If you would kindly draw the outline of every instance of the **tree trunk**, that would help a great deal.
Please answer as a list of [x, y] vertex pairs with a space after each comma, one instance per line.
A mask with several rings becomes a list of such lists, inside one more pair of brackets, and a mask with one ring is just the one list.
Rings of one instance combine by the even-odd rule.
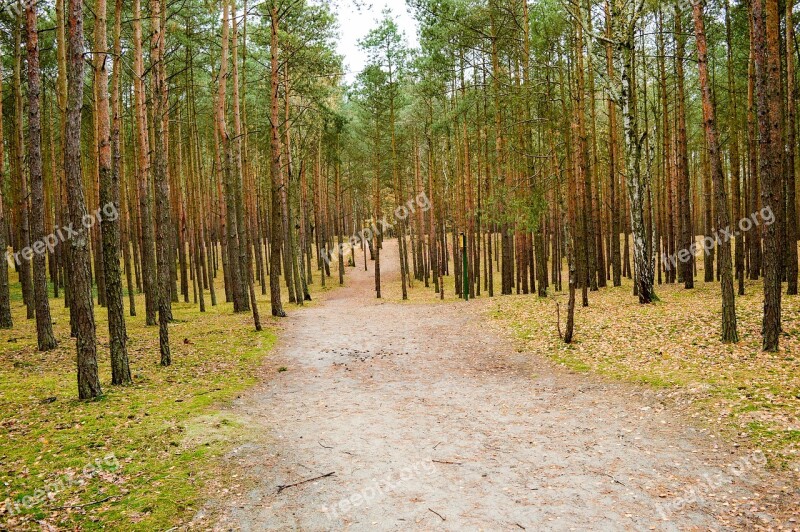
[[[14, 25], [14, 52], [12, 93], [14, 104], [13, 132], [11, 146], [12, 151], [11, 155], [12, 185], [16, 185], [12, 190], [16, 189], [16, 224], [18, 228], [15, 246], [18, 252], [26, 250], [30, 247], [30, 216], [28, 182], [24, 170], [24, 150], [22, 82], [22, 31], [25, 13], [20, 11]], [[26, 305], [27, 319], [35, 319], [35, 299], [32, 282], [30, 257], [17, 258], [18, 273], [22, 291], [23, 301]]]
[[113, 68], [111, 94], [111, 110], [114, 121], [109, 126], [109, 112], [106, 88], [108, 79], [106, 45], [106, 0], [97, 0], [96, 6], [95, 39], [96, 58], [95, 81], [100, 98], [98, 104], [100, 184], [100, 203], [105, 213], [112, 204], [115, 216], [104, 215], [101, 223], [102, 235], [102, 250], [105, 276], [112, 373], [112, 384], [123, 385], [132, 383], [127, 350], [127, 334], [124, 316], [124, 303], [120, 265], [120, 225], [121, 123], [120, 94], [121, 44], [121, 20], [122, 0], [116, 0], [115, 7]]
[[40, 99], [41, 91], [36, 4], [32, 2], [27, 4], [25, 11], [27, 36], [26, 42], [27, 54], [28, 89], [28, 158], [31, 186], [31, 237], [33, 241], [33, 283], [36, 318], [37, 341], [39, 351], [50, 351], [58, 345], [53, 333], [48, 294], [45, 237], [45, 227], [44, 180], [42, 162], [42, 142]]
[[133, 0], [134, 84], [134, 98], [136, 122], [138, 157], [138, 174], [137, 178], [139, 202], [139, 217], [141, 238], [140, 243], [140, 248], [142, 267], [142, 279], [145, 296], [146, 312], [146, 324], [153, 327], [156, 323], [158, 288], [156, 275], [150, 195], [150, 165], [149, 156], [150, 152], [145, 97], [143, 52], [141, 18], [141, 0]]
[[[736, 224], [742, 217], [742, 187], [741, 164], [739, 145], [740, 141], [738, 107], [738, 100], [735, 88], [735, 82], [733, 56], [733, 39], [731, 23], [729, 0], [725, 1], [725, 15], [728, 68], [727, 72], [729, 107], [729, 116], [728, 123], [730, 150], [731, 184], [733, 210], [732, 215]], [[739, 282], [739, 296], [745, 295], [745, 252], [743, 235], [738, 231], [735, 238], [735, 275]]]
[[[752, 16], [750, 18], [751, 45], [748, 66], [748, 105], [747, 126], [748, 144], [749, 212], [757, 212], [760, 208], [760, 181], [758, 159], [757, 128], [755, 93], [755, 73], [754, 32]], [[747, 233], [748, 241], [748, 249], [750, 260], [749, 278], [754, 281], [760, 278], [762, 266], [762, 236], [759, 231], [751, 231]]]
[[273, 1], [270, 11], [271, 19], [270, 47], [271, 63], [271, 75], [270, 79], [271, 89], [270, 99], [271, 109], [271, 123], [270, 127], [271, 135], [270, 149], [271, 155], [271, 184], [270, 235], [270, 291], [272, 315], [276, 317], [287, 317], [282, 306], [279, 274], [280, 270], [282, 239], [283, 232], [281, 214], [280, 188], [283, 181], [282, 146], [279, 125], [279, 23], [278, 8]]
[[[237, 19], [236, 0], [232, 0], [231, 4], [232, 10], [232, 94], [234, 133], [234, 140], [232, 148], [235, 166], [232, 170], [232, 176], [233, 197], [235, 209], [238, 244], [238, 262], [241, 278], [241, 282], [249, 285], [252, 274], [252, 266], [249, 256], [249, 244], [245, 222], [245, 208], [243, 196], [243, 184], [244, 174], [242, 157], [244, 148], [240, 95], [238, 50], [239, 35]], [[243, 294], [239, 302], [240, 310], [246, 312], [251, 310], [248, 285], [248, 292]]]
[[227, 249], [230, 286], [230, 290], [235, 312], [244, 312], [249, 310], [249, 306], [246, 302], [247, 294], [244, 290], [242, 265], [240, 261], [240, 247], [236, 199], [235, 170], [233, 166], [233, 149], [226, 121], [226, 88], [228, 81], [228, 54], [230, 37], [229, 32], [230, 25], [228, 0], [223, 0], [222, 7], [222, 46], [218, 84], [218, 95], [216, 113], [216, 124], [219, 136], [221, 150], [222, 176], [224, 188], [224, 197], [226, 217], [226, 233]]
[[87, 213], [83, 190], [81, 160], [81, 130], [83, 99], [84, 65], [84, 45], [82, 0], [68, 0], [68, 79], [67, 124], [65, 142], [65, 170], [71, 222], [75, 228], [80, 228], [77, 235], [70, 240], [72, 303], [70, 307], [71, 317], [74, 323], [77, 341], [77, 366], [79, 399], [86, 400], [98, 397], [102, 394], [98, 373], [96, 346], [96, 331], [91, 286], [89, 235], [83, 227], [83, 220]]
[[[775, 89], [780, 78], [779, 59], [771, 56], [776, 52], [768, 43], [770, 39], [768, 26], [769, 12], [777, 10], [777, 0], [754, 0], [751, 4], [751, 12], [753, 20], [753, 41], [755, 73], [755, 85], [758, 101], [757, 112], [758, 116], [760, 156], [759, 160], [761, 179], [761, 198], [765, 208], [771, 208], [777, 218], [780, 214], [778, 207], [781, 201], [782, 181], [780, 171], [780, 153], [782, 146], [780, 135], [780, 118], [777, 111], [780, 105], [780, 91]], [[781, 330], [781, 260], [779, 224], [763, 225], [764, 295], [763, 347], [766, 352], [777, 352], [779, 348], [779, 338]]]
[[793, 14], [794, 0], [787, 0], [785, 8], [786, 54], [786, 143], [785, 163], [786, 187], [786, 219], [787, 261], [788, 295], [798, 295], [798, 270], [796, 180], [795, 156], [797, 147], [796, 142], [796, 112], [797, 92], [795, 84], [795, 50]]
[[[708, 68], [708, 55], [702, 4], [698, 1], [693, 3], [693, 11], [700, 83], [702, 99], [704, 126], [711, 168], [717, 218], [717, 231], [727, 230], [730, 226], [726, 188], [716, 126], [716, 111], [712, 97]], [[738, 343], [734, 287], [732, 272], [731, 243], [729, 239], [722, 238], [719, 247], [719, 257], [721, 272], [722, 296], [722, 342], [727, 343]]]
[[150, 55], [153, 85], [153, 113], [154, 141], [153, 177], [155, 188], [156, 226], [156, 244], [158, 287], [158, 312], [161, 365], [166, 367], [172, 364], [169, 340], [169, 332], [168, 325], [172, 318], [171, 304], [172, 300], [172, 283], [171, 258], [172, 238], [170, 208], [170, 191], [167, 171], [166, 148], [164, 118], [168, 110], [166, 82], [163, 65], [165, 49], [165, 37], [162, 22], [162, 0], [151, 0], [151, 13], [152, 35]]
[[644, 135], [640, 136], [638, 121], [635, 75], [635, 28], [642, 9], [641, 3], [624, 8], [632, 12], [625, 15], [622, 29], [619, 33], [622, 40], [617, 44], [622, 56], [621, 86], [619, 92], [619, 98], [623, 113], [625, 141], [626, 178], [630, 211], [631, 230], [633, 235], [635, 276], [640, 304], [651, 304], [656, 297], [653, 291], [654, 275], [652, 259], [650, 252], [649, 237], [644, 215], [649, 185], [649, 175], [642, 175], [642, 163]]
[[[621, 219], [618, 207], [618, 199], [621, 195], [618, 191], [619, 175], [618, 162], [619, 146], [618, 142], [619, 138], [617, 116], [617, 105], [610, 97], [608, 103], [608, 124], [609, 188], [609, 199], [611, 214], [611, 244], [612, 282], [614, 287], [621, 287], [622, 267], [622, 261], [620, 245]], [[614, 69], [613, 46], [610, 40], [612, 36], [612, 23], [610, 2], [605, 2], [607, 34], [609, 40], [606, 44], [607, 75], [609, 79], [614, 79]]]
[[[682, 13], [680, 9], [680, 4], [676, 1], [675, 8], [675, 29], [676, 49], [675, 66], [677, 89], [677, 106], [676, 110], [677, 120], [676, 164], [679, 218], [680, 218], [680, 234], [679, 251], [690, 251], [694, 242], [690, 207], [691, 203], [691, 196], [688, 161], [688, 148], [686, 124], [685, 95], [685, 82], [684, 69], [686, 38], [683, 31]], [[694, 255], [690, 254], [688, 261], [682, 262], [682, 277], [686, 289], [694, 289]]]
[[[8, 266], [10, 261], [7, 254], [8, 244], [5, 237], [8, 233], [8, 226], [5, 213], [3, 190], [5, 179], [5, 158], [4, 143], [2, 119], [0, 119], [0, 251], [3, 255], [0, 259], [0, 329], [9, 329], [13, 327], [13, 323], [10, 306], [10, 292], [8, 272]], [[2, 72], [0, 68], [0, 94], [2, 94]], [[0, 97], [0, 117], [3, 117], [2, 99]]]

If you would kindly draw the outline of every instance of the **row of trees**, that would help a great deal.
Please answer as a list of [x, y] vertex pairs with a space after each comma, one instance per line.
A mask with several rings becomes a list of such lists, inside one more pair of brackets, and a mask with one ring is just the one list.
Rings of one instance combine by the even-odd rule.
[[[747, 4], [624, 1], [416, 0], [409, 2], [421, 24], [421, 50], [411, 59], [392, 21], [387, 19], [363, 43], [373, 60], [360, 77], [354, 100], [361, 112], [355, 119], [370, 142], [359, 151], [373, 154], [377, 179], [375, 210], [380, 211], [379, 189], [391, 185], [400, 204], [410, 188], [429, 190], [435, 209], [411, 226], [410, 247], [398, 227], [404, 266], [412, 258], [415, 270], [403, 267], [403, 283], [431, 279], [440, 292], [440, 275], [449, 273], [449, 259], [461, 264], [460, 231], [467, 235], [469, 295], [494, 294], [494, 271], [500, 273], [501, 294], [538, 292], [543, 298], [551, 287], [562, 290], [561, 261], [568, 261], [570, 304], [566, 341], [572, 341], [576, 292], [580, 290], [583, 305], [589, 305], [589, 293], [629, 277], [641, 304], [656, 301], [655, 284], [680, 282], [692, 290], [698, 271], [697, 234], [710, 243], [702, 256], [705, 282], [721, 282], [722, 304], [721, 335], [723, 342], [738, 342], [735, 294], [745, 295], [745, 280], [764, 278], [764, 350], [778, 350], [781, 327], [781, 282], [786, 282], [788, 295], [797, 295], [796, 126], [795, 32], [792, 2], [756, 0]], [[461, 268], [454, 269], [456, 294], [462, 296]]]
[[[159, 327], [161, 364], [171, 364], [169, 329], [174, 302], [218, 305], [217, 277], [234, 312], [252, 312], [255, 328], [262, 328], [256, 292], [269, 296], [272, 316], [285, 316], [281, 295], [302, 306], [316, 277], [325, 285], [333, 272], [343, 284], [347, 261], [355, 267], [355, 254], [342, 252], [346, 241], [412, 198], [427, 197], [431, 210], [415, 209], [390, 227], [399, 241], [403, 298], [415, 282], [445, 295], [444, 277], [453, 274], [457, 297], [560, 291], [565, 260], [570, 303], [566, 341], [572, 341], [577, 295], [588, 306], [590, 292], [631, 279], [641, 304], [655, 301], [655, 283], [682, 283], [691, 290], [699, 269], [690, 250], [698, 233], [712, 240], [721, 230], [768, 208], [775, 223], [766, 223], [717, 241], [703, 258], [705, 282], [721, 282], [723, 341], [738, 341], [734, 293], [744, 294], [746, 279], [764, 278], [764, 349], [779, 349], [782, 281], [797, 294], [796, 129], [795, 33], [792, 2], [754, 0], [748, 4], [587, 0], [414, 0], [408, 3], [420, 23], [420, 50], [410, 50], [388, 12], [361, 44], [370, 60], [353, 85], [342, 83], [342, 62], [335, 52], [336, 19], [324, 1], [272, 0], [251, 5], [245, 0], [169, 4], [161, 0], [123, 2], [43, 0], [3, 10], [0, 75], [0, 249], [12, 248], [12, 261], [0, 264], [0, 328], [13, 327], [8, 265], [16, 269], [28, 320], [36, 320], [38, 348], [55, 348], [49, 304], [60, 297], [70, 309], [72, 335], [77, 339], [79, 396], [99, 396], [94, 298], [108, 313], [113, 384], [128, 384], [126, 316], [143, 311], [146, 324]], [[361, 247], [374, 262], [376, 296], [381, 297], [381, 232]], [[450, 264], [463, 261], [458, 234], [466, 234], [467, 278]], [[137, 308], [136, 293], [144, 293], [144, 309]]]
[[[205, 312], [207, 296], [217, 306], [215, 279], [222, 276], [226, 300], [236, 312], [252, 312], [256, 329], [262, 329], [255, 290], [269, 291], [273, 316], [283, 316], [281, 276], [292, 301], [301, 304], [309, 298], [307, 284], [313, 281], [312, 264], [313, 248], [329, 249], [335, 223], [328, 201], [333, 166], [329, 130], [338, 119], [335, 112], [342, 61], [334, 54], [335, 19], [326, 6], [297, 0], [250, 5], [233, 0], [175, 5], [159, 0], [124, 2], [117, 0], [110, 11], [105, 0], [85, 4], [79, 0], [55, 0], [13, 5], [0, 14], [4, 34], [1, 73], [13, 72], [9, 91], [0, 83], [4, 113], [0, 133], [0, 250], [12, 249], [0, 268], [0, 328], [13, 328], [9, 267], [16, 268], [28, 319], [35, 319], [40, 351], [57, 347], [50, 314], [51, 299], [61, 297], [70, 311], [71, 331], [77, 342], [79, 396], [84, 400], [100, 395], [94, 300], [108, 312], [112, 381], [116, 386], [130, 383], [125, 314], [144, 312], [146, 324], [159, 327], [161, 365], [172, 364], [169, 335], [173, 303], [192, 300]], [[144, 309], [137, 308], [136, 293], [144, 293]]]

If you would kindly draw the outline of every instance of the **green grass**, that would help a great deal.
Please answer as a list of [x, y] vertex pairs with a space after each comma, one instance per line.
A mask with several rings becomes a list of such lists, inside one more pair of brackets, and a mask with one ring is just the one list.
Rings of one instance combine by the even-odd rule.
[[[69, 339], [69, 318], [62, 301], [50, 300], [59, 348], [49, 353], [36, 352], [35, 324], [26, 319], [17, 282], [13, 284], [14, 329], [0, 336], [0, 488], [0, 528], [39, 529], [38, 521], [44, 521], [60, 529], [98, 530], [102, 529], [163, 530], [185, 523], [201, 506], [207, 481], [226, 478], [219, 457], [249, 437], [245, 422], [220, 414], [225, 404], [257, 381], [258, 370], [276, 340], [272, 319], [265, 319], [265, 332], [255, 333], [250, 314], [234, 315], [229, 304], [212, 307], [206, 292], [208, 312], [202, 315], [194, 305], [180, 303], [173, 306], [175, 322], [169, 327], [174, 366], [163, 369], [159, 364], [158, 329], [145, 327], [143, 297], [137, 297], [138, 317], [127, 319], [130, 362], [135, 384], [127, 387], [110, 386], [106, 311], [96, 307], [99, 366], [104, 395], [94, 402], [77, 401], [74, 339]], [[81, 479], [80, 485], [70, 485], [37, 505], [11, 517], [6, 507], [64, 477]], [[79, 472], [88, 464], [112, 455], [121, 467], [85, 477]], [[261, 316], [269, 315], [268, 299], [259, 298]], [[217, 287], [217, 295], [224, 300], [222, 285]]]

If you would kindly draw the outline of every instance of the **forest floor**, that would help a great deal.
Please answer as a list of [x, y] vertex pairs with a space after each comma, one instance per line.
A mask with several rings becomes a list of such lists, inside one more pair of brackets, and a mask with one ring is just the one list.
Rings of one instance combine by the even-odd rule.
[[[248, 428], [253, 438], [227, 455], [228, 469], [236, 481], [209, 482], [209, 501], [188, 526], [193, 529], [236, 530], [711, 530], [800, 529], [800, 485], [790, 463], [779, 467], [749, 439], [735, 442], [728, 433], [728, 423], [706, 424], [679, 401], [667, 383], [633, 377], [637, 352], [650, 352], [650, 330], [632, 331], [643, 320], [631, 311], [613, 314], [601, 304], [598, 311], [614, 326], [631, 319], [615, 337], [626, 345], [607, 348], [624, 362], [624, 376], [600, 371], [606, 365], [581, 362], [582, 351], [567, 357], [557, 346], [554, 303], [530, 297], [441, 303], [419, 287], [410, 303], [399, 302], [396, 244], [388, 242], [382, 258], [386, 300], [374, 300], [372, 270], [348, 269], [346, 287], [329, 292], [321, 305], [295, 312], [282, 322], [277, 348], [262, 370], [261, 383], [233, 403], [224, 416]], [[578, 313], [578, 346], [589, 335], [585, 312]], [[551, 345], [526, 345], [535, 336], [555, 337]], [[684, 317], [695, 310], [682, 302]]]
[[[257, 373], [276, 340], [277, 321], [264, 317], [264, 332], [255, 332], [250, 314], [233, 314], [231, 304], [225, 304], [221, 275], [216, 286], [221, 305], [212, 308], [206, 291], [207, 314], [200, 313], [196, 305], [181, 302], [173, 305], [175, 321], [170, 327], [173, 367], [163, 369], [159, 364], [158, 327], [145, 327], [143, 295], [136, 298], [138, 317], [126, 318], [129, 339], [128, 348], [134, 384], [127, 387], [111, 387], [106, 310], [96, 306], [99, 368], [104, 395], [98, 401], [82, 402], [77, 400], [74, 340], [69, 338], [69, 317], [62, 301], [51, 300], [55, 333], [61, 345], [49, 353], [37, 353], [34, 320], [26, 320], [18, 282], [13, 283], [12, 306], [15, 326], [11, 331], [0, 331], [0, 530], [166, 530], [192, 517], [201, 504], [206, 480], [228, 478], [218, 458], [250, 437], [248, 428], [220, 414], [220, 406], [257, 382]], [[268, 315], [268, 297], [259, 295], [262, 316]]]

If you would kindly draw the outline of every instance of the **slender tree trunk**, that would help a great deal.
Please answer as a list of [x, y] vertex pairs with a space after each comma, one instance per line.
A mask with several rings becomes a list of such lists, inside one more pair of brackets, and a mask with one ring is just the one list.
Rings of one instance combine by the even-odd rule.
[[[694, 242], [690, 207], [691, 199], [688, 159], [688, 148], [686, 124], [685, 97], [685, 82], [684, 69], [686, 38], [683, 31], [683, 14], [680, 9], [680, 4], [676, 1], [675, 8], [675, 29], [676, 49], [675, 66], [677, 89], [677, 141], [675, 148], [677, 157], [678, 203], [681, 230], [680, 233], [681, 237], [679, 245], [680, 251], [690, 251]], [[694, 255], [690, 254], [689, 261], [682, 262], [683, 268], [683, 279], [686, 289], [694, 289]]]
[[229, 270], [230, 290], [235, 312], [244, 312], [250, 309], [246, 302], [247, 293], [245, 292], [242, 265], [240, 261], [240, 247], [236, 198], [236, 183], [233, 148], [226, 121], [228, 71], [230, 31], [229, 5], [228, 0], [222, 0], [222, 46], [218, 84], [218, 93], [216, 115], [216, 123], [220, 141], [222, 172], [222, 177], [224, 188], [224, 198], [219, 199], [225, 203], [226, 223], [227, 261]]
[[[491, 31], [492, 84], [495, 109], [495, 141], [497, 176], [505, 184], [504, 198], [511, 194], [511, 174], [506, 164], [505, 149], [504, 145], [502, 119], [502, 99], [500, 90], [501, 82], [501, 74], [498, 45], [498, 31], [493, 13], [497, 8], [493, 0], [489, 7], [490, 11]], [[504, 219], [501, 228], [502, 243], [501, 248], [502, 260], [501, 293], [508, 296], [512, 293], [514, 270], [512, 229], [508, 221]], [[505, 205], [501, 204], [501, 216], [508, 216]]]
[[648, 233], [644, 215], [649, 185], [649, 173], [642, 175], [642, 163], [644, 136], [640, 136], [638, 120], [636, 85], [634, 78], [636, 70], [636, 61], [635, 28], [641, 12], [642, 4], [637, 2], [623, 8], [631, 12], [624, 15], [623, 28], [618, 32], [622, 40], [618, 44], [622, 57], [621, 85], [619, 89], [619, 98], [623, 113], [625, 139], [626, 178], [630, 208], [630, 217], [634, 246], [634, 262], [636, 283], [640, 304], [651, 304], [655, 298], [653, 290], [654, 274]]
[[[730, 150], [731, 184], [733, 210], [732, 215], [736, 224], [742, 217], [742, 179], [741, 172], [739, 120], [738, 111], [738, 102], [734, 72], [733, 53], [733, 40], [729, 0], [725, 1], [725, 17], [728, 67], [727, 72], [729, 107], [729, 116], [728, 123]], [[738, 231], [735, 238], [735, 275], [739, 282], [739, 288], [738, 292], [740, 296], [745, 295], [745, 249], [743, 235]]]
[[[713, 214], [713, 198], [711, 170], [711, 162], [709, 159], [709, 149], [707, 135], [704, 139], [703, 149], [701, 151], [701, 160], [700, 169], [702, 173], [703, 193], [703, 222], [704, 236], [707, 242], [713, 241], [714, 237], [713, 233], [714, 229]], [[704, 282], [711, 283], [715, 282], [714, 273], [714, 262], [715, 250], [712, 248], [706, 248], [703, 253], [704, 263]]]
[[566, 213], [563, 207], [563, 196], [560, 195], [560, 208], [561, 212], [566, 214], [566, 218], [563, 222], [564, 239], [566, 243], [567, 259], [569, 274], [569, 295], [566, 325], [564, 337], [565, 344], [572, 344], [574, 337], [574, 319], [576, 303], [576, 291], [579, 280], [578, 276], [576, 251], [573, 239], [574, 228], [577, 220], [577, 191], [576, 178], [573, 172], [567, 171], [567, 206]]
[[[30, 246], [30, 202], [27, 177], [24, 170], [24, 141], [23, 124], [22, 69], [23, 56], [22, 51], [22, 31], [25, 20], [25, 11], [20, 11], [16, 19], [14, 27], [14, 52], [12, 94], [14, 103], [14, 111], [13, 132], [11, 146], [12, 151], [11, 156], [12, 184], [16, 184], [16, 211], [17, 241], [15, 246], [18, 251], [27, 250]], [[26, 305], [27, 319], [35, 319], [35, 299], [32, 281], [30, 256], [17, 261], [19, 277], [22, 291], [23, 301]]]
[[785, 8], [786, 56], [786, 151], [785, 155], [786, 195], [786, 219], [788, 295], [798, 295], [798, 249], [796, 187], [796, 170], [795, 165], [797, 145], [796, 140], [796, 114], [797, 96], [795, 70], [795, 40], [793, 14], [794, 0], [787, 0]]
[[112, 381], [113, 385], [124, 385], [132, 382], [127, 351], [127, 334], [124, 313], [124, 302], [120, 264], [120, 230], [121, 120], [120, 97], [121, 41], [121, 20], [122, 0], [116, 0], [115, 7], [113, 68], [111, 94], [111, 111], [114, 119], [109, 127], [108, 101], [106, 94], [107, 81], [106, 26], [106, 0], [96, 0], [95, 46], [97, 55], [95, 73], [100, 98], [98, 105], [100, 172], [100, 202], [104, 213], [108, 212], [108, 206], [113, 205], [113, 216], [104, 215], [101, 223], [108, 320], [111, 353]]
[[[730, 227], [727, 196], [716, 126], [716, 111], [712, 96], [708, 68], [708, 53], [702, 4], [698, 0], [692, 4], [698, 60], [699, 78], [702, 96], [703, 117], [715, 197], [717, 220], [717, 231], [725, 230]], [[732, 272], [731, 243], [729, 239], [722, 239], [719, 251], [719, 258], [721, 270], [722, 296], [722, 342], [727, 343], [738, 343], [734, 287]]]
[[271, 87], [270, 101], [271, 107], [270, 124], [271, 136], [270, 148], [271, 156], [271, 172], [270, 253], [270, 292], [272, 311], [272, 315], [276, 317], [286, 317], [282, 306], [280, 286], [280, 258], [282, 243], [282, 224], [281, 213], [280, 188], [283, 181], [282, 146], [279, 125], [279, 47], [279, 15], [277, 5], [273, 2], [270, 9], [271, 21], [270, 45], [271, 63], [271, 75], [270, 79]]
[[45, 229], [44, 177], [42, 164], [41, 103], [41, 87], [39, 67], [39, 52], [36, 4], [32, 2], [27, 4], [25, 12], [27, 36], [26, 43], [27, 53], [28, 89], [28, 158], [31, 186], [31, 237], [33, 241], [33, 284], [36, 315], [37, 342], [39, 351], [50, 351], [58, 345], [53, 332], [48, 293], [46, 264]]
[[[755, 72], [755, 85], [758, 102], [759, 145], [760, 149], [761, 198], [764, 206], [772, 209], [777, 218], [780, 214], [781, 191], [782, 183], [780, 171], [780, 153], [782, 146], [780, 135], [780, 118], [777, 112], [780, 102], [780, 91], [775, 88], [780, 77], [779, 58], [771, 57], [775, 50], [769, 44], [769, 12], [777, 10], [777, 0], [754, 0], [751, 4], [753, 23], [753, 41]], [[779, 348], [779, 338], [781, 330], [781, 304], [780, 227], [778, 223], [763, 226], [764, 250], [764, 300], [763, 345], [764, 351], [777, 352]]]
[[[0, 253], [2, 253], [2, 257], [0, 257], [0, 329], [9, 329], [13, 327], [13, 323], [10, 306], [10, 292], [8, 272], [8, 244], [5, 237], [8, 233], [8, 226], [5, 214], [5, 209], [3, 192], [3, 188], [5, 180], [5, 158], [3, 128], [2, 119], [0, 119]], [[0, 68], [0, 95], [2, 94], [2, 72]], [[2, 98], [0, 97], [0, 117], [3, 116]]]
[[[755, 98], [756, 85], [755, 76], [754, 31], [752, 17], [750, 17], [751, 42], [748, 66], [748, 114], [747, 119], [748, 153], [749, 195], [750, 212], [757, 212], [760, 208], [760, 183], [758, 155], [756, 105]], [[762, 236], [759, 231], [750, 231], [747, 236], [750, 260], [750, 269], [749, 276], [751, 280], [758, 280], [761, 274], [762, 266]]]
[[141, 238], [140, 247], [142, 270], [142, 279], [145, 296], [146, 316], [146, 324], [153, 327], [156, 323], [156, 318], [158, 307], [158, 287], [156, 275], [156, 263], [154, 252], [153, 232], [150, 197], [150, 172], [148, 127], [145, 100], [144, 69], [141, 18], [141, 0], [133, 0], [134, 84], [134, 99], [136, 122], [138, 157], [138, 174], [137, 178], [139, 202], [139, 217]]
[[[249, 256], [249, 244], [245, 222], [245, 208], [243, 194], [244, 164], [242, 159], [244, 148], [240, 95], [238, 50], [239, 46], [239, 36], [236, 6], [236, 0], [231, 0], [232, 16], [232, 94], [234, 133], [234, 139], [232, 148], [235, 164], [232, 170], [232, 179], [233, 193], [238, 239], [238, 262], [242, 283], [249, 283], [252, 273], [252, 268]], [[248, 294], [243, 294], [239, 303], [241, 312], [251, 311], [248, 289]]]
[[376, 299], [381, 299], [381, 265], [380, 261], [381, 241], [381, 229], [377, 227], [380, 222], [382, 208], [381, 201], [380, 158], [381, 126], [380, 122], [376, 120], [375, 152], [374, 159], [375, 187], [375, 195], [374, 216], [373, 225], [375, 242], [374, 246], [375, 270], [374, 276], [375, 280]]
[[[81, 160], [81, 130], [83, 99], [84, 65], [84, 42], [82, 0], [68, 0], [67, 24], [68, 28], [68, 77], [67, 123], [65, 143], [65, 172], [71, 221], [76, 228], [83, 228], [83, 220], [87, 213], [83, 190]], [[86, 230], [80, 229], [79, 234], [70, 240], [72, 303], [70, 307], [71, 317], [75, 325], [77, 344], [77, 369], [79, 398], [86, 401], [102, 394], [98, 373], [96, 346], [96, 331], [91, 286], [89, 236]]]
[[[622, 261], [620, 245], [620, 235], [622, 222], [618, 206], [620, 194], [618, 190], [619, 176], [619, 138], [617, 112], [617, 105], [610, 97], [608, 101], [609, 165], [609, 200], [611, 207], [611, 246], [612, 282], [614, 287], [621, 287], [622, 267]], [[613, 80], [615, 76], [614, 67], [613, 46], [610, 40], [612, 35], [612, 23], [610, 2], [605, 3], [607, 35], [609, 40], [606, 44], [607, 78]]]
[[156, 244], [158, 287], [158, 312], [161, 365], [166, 367], [172, 365], [168, 325], [172, 318], [171, 304], [172, 300], [172, 281], [171, 258], [172, 238], [170, 208], [170, 190], [167, 169], [166, 132], [164, 126], [164, 117], [168, 110], [166, 82], [163, 65], [165, 49], [165, 37], [162, 22], [162, 0], [151, 0], [152, 37], [150, 54], [153, 85], [153, 113], [154, 141], [153, 178], [155, 187], [156, 221]]

